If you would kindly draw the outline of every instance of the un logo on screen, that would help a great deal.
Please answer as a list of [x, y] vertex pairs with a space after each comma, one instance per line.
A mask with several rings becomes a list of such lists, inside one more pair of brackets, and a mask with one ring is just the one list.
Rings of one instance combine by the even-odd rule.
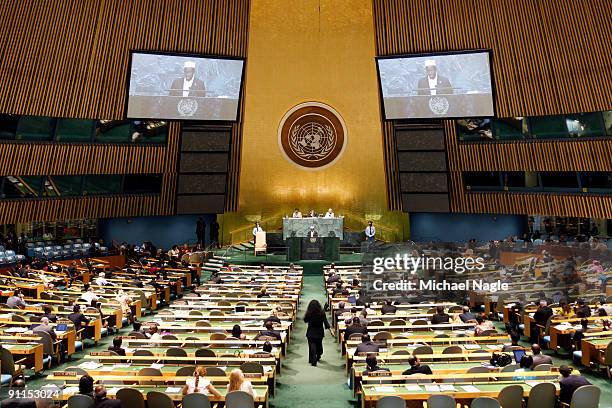
[[316, 102], [308, 102], [296, 106], [287, 112], [282, 119], [279, 128], [279, 146], [285, 157], [293, 163], [305, 168], [316, 169], [330, 165], [338, 159], [343, 152], [346, 144], [346, 127], [340, 115], [332, 108], [327, 105]]
[[177, 110], [180, 116], [185, 117], [189, 117], [193, 116], [196, 112], [198, 108], [198, 104], [196, 100], [192, 98], [183, 98], [179, 100], [177, 106]]
[[443, 96], [432, 96], [429, 100], [429, 107], [432, 112], [437, 115], [443, 115], [447, 114], [449, 107], [449, 102], [447, 98]]

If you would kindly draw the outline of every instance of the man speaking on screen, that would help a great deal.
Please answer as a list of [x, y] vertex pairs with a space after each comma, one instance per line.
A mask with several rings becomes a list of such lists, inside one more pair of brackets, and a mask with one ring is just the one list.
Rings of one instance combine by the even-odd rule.
[[435, 59], [425, 60], [425, 66], [426, 76], [418, 80], [418, 95], [445, 95], [452, 94], [453, 90], [450, 81], [445, 77], [438, 75]]
[[187, 61], [184, 63], [183, 70], [184, 76], [173, 80], [170, 90], [169, 96], [196, 97], [205, 97], [205, 86], [203, 81], [195, 77], [196, 69], [195, 61]]

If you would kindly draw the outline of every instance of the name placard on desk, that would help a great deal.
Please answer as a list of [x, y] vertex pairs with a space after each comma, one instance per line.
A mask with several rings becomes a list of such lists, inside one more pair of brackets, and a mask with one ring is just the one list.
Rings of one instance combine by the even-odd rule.
[[78, 375], [76, 372], [70, 371], [56, 371], [52, 373], [54, 374], [53, 375], [57, 377], [74, 377]]
[[372, 371], [374, 372], [369, 372], [368, 375], [370, 377], [391, 377], [392, 375], [393, 374], [389, 371]]
[[245, 373], [243, 374], [245, 378], [260, 378], [262, 375], [258, 373]]
[[111, 356], [111, 352], [109, 351], [97, 351], [99, 352], [92, 351], [91, 353], [90, 351], [90, 356]]

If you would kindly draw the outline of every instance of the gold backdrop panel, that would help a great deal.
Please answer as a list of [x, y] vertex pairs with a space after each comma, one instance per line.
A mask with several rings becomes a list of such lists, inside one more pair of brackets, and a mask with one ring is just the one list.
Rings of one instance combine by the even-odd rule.
[[[291, 2], [284, 0], [253, 0], [251, 4], [246, 74], [242, 156], [241, 160], [239, 210], [237, 214], [224, 216], [225, 228], [233, 228], [253, 219], [269, 219], [270, 225], [280, 223], [280, 216], [291, 212], [295, 206], [305, 211], [310, 208], [322, 213], [330, 206], [338, 213], [352, 213], [355, 218], [365, 220], [366, 214], [382, 214], [387, 212], [377, 76], [374, 57], [375, 53], [372, 5], [370, 1], [328, 0], [302, 0]], [[320, 102], [333, 108], [346, 123], [346, 149], [334, 163], [322, 169], [308, 169], [289, 161], [281, 152], [278, 142], [278, 129], [282, 118], [290, 109], [304, 102]]]

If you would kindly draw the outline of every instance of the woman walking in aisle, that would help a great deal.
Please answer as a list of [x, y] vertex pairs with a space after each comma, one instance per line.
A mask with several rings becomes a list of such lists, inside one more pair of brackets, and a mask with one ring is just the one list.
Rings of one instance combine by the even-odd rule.
[[312, 366], [316, 366], [323, 353], [323, 346], [322, 342], [324, 337], [324, 329], [328, 329], [332, 337], [335, 337], [334, 333], [331, 328], [329, 323], [320, 303], [316, 300], [312, 299], [310, 302], [304, 317], [304, 320], [308, 325], [306, 336], [308, 340], [309, 352], [309, 362]]

